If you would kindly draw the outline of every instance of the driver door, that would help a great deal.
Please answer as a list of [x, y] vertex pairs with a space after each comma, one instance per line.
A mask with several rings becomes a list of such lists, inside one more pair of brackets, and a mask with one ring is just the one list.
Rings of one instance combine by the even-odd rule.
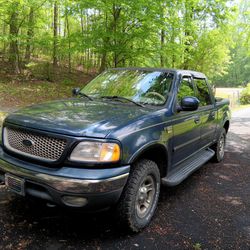
[[[199, 147], [200, 133], [200, 121], [199, 110], [195, 111], [184, 111], [176, 112], [174, 120], [173, 131], [174, 136], [173, 139], [173, 144], [172, 165], [173, 167], [190, 156], [197, 151]], [[191, 76], [183, 76], [179, 86], [177, 97], [177, 105], [180, 105], [181, 99], [186, 96], [195, 96], [195, 92], [193, 82]]]

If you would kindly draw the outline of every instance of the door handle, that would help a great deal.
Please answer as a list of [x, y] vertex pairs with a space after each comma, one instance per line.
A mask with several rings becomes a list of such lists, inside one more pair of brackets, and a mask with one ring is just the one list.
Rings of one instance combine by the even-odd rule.
[[200, 118], [201, 117], [197, 116], [194, 118], [194, 121], [197, 125], [200, 121]]
[[211, 112], [210, 115], [211, 118], [214, 119], [215, 119], [215, 112]]

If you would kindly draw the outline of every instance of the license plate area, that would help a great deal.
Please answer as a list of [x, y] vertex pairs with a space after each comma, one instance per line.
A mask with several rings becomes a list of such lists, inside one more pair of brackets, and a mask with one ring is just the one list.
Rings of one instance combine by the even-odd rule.
[[25, 191], [24, 187], [25, 183], [24, 179], [8, 174], [5, 174], [5, 185], [12, 191], [18, 194], [23, 196], [25, 195]]

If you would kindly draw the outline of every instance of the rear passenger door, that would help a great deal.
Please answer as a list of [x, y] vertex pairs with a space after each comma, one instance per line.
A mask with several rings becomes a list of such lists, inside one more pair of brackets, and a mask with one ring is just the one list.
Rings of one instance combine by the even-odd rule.
[[200, 120], [200, 131], [201, 135], [200, 144], [200, 148], [207, 146], [213, 141], [215, 135], [216, 129], [216, 112], [214, 104], [214, 100], [211, 97], [211, 95], [210, 90], [206, 81], [206, 79], [198, 78], [193, 78], [194, 83], [196, 90], [196, 95], [200, 102], [199, 106]]

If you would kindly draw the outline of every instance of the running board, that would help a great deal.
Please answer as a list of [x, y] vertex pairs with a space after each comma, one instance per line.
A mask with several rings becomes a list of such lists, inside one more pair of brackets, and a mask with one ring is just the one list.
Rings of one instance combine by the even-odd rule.
[[175, 186], [179, 184], [185, 179], [199, 168], [214, 156], [215, 152], [213, 150], [209, 149], [205, 149], [200, 151], [183, 162], [169, 173], [165, 178], [162, 178], [162, 184], [168, 186]]

